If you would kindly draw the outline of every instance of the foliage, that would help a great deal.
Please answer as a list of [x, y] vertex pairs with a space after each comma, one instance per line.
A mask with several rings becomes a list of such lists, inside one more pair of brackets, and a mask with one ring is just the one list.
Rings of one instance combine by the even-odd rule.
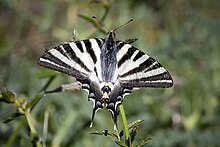
[[[93, 37], [105, 37], [106, 30], [90, 17], [95, 15], [110, 29], [115, 28], [133, 17], [133, 22], [117, 31], [117, 37], [121, 40], [126, 40], [157, 59], [171, 71], [175, 84], [172, 89], [145, 89], [133, 92], [130, 96], [126, 97], [123, 103], [128, 124], [136, 120], [145, 120], [140, 124], [134, 125], [128, 129], [127, 135], [134, 139], [132, 143], [141, 146], [146, 143], [150, 146], [220, 146], [220, 127], [219, 123], [220, 117], [220, 77], [220, 53], [219, 4], [217, 0], [210, 1], [200, 0], [173, 1], [153, 0], [109, 1], [105, 0], [91, 1], [51, 1], [18, 1], [0, 0], [0, 33], [1, 37], [0, 48], [0, 85], [6, 85], [1, 88], [1, 100], [8, 103], [0, 102], [0, 145], [15, 146], [27, 146], [31, 144], [29, 136], [36, 146], [41, 140], [48, 146], [116, 146], [112, 139], [121, 134], [125, 135], [124, 131], [114, 135], [110, 114], [104, 110], [98, 112], [93, 129], [89, 128], [91, 104], [87, 102], [86, 92], [77, 91], [43, 95], [41, 91], [53, 89], [61, 84], [74, 82], [73, 78], [46, 69], [42, 69], [35, 63], [44, 50], [71, 39], [83, 39]], [[123, 128], [122, 123], [119, 116], [119, 128]], [[89, 132], [104, 136], [89, 135]], [[123, 145], [120, 141], [116, 143]], [[26, 129], [28, 125], [30, 130]]]

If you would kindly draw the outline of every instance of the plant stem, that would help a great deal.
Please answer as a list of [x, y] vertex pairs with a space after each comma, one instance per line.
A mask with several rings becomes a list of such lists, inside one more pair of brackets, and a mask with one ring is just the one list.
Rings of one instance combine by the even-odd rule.
[[41, 147], [40, 139], [38, 134], [34, 126], [34, 123], [32, 118], [30, 114], [30, 111], [27, 110], [25, 113], [25, 116], [27, 120], [29, 127], [31, 131], [30, 136], [32, 142], [34, 146], [39, 147]]
[[121, 142], [119, 132], [117, 124], [116, 125], [116, 134], [119, 142], [120, 140]]
[[125, 135], [125, 142], [127, 145], [129, 147], [131, 146], [130, 135], [129, 136], [128, 126], [125, 114], [124, 109], [122, 103], [119, 107], [120, 111], [121, 119], [122, 117], [123, 128]]
[[28, 124], [30, 128], [31, 132], [32, 133], [36, 134], [37, 132], [34, 126], [32, 118], [29, 111], [28, 110], [25, 114]]

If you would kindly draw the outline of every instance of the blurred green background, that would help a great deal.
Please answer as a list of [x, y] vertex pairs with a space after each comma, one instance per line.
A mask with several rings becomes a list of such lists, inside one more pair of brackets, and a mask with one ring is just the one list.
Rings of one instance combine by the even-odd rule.
[[[37, 94], [49, 78], [40, 78], [40, 74], [43, 69], [37, 64], [37, 60], [44, 51], [63, 42], [72, 40], [73, 38], [84, 39], [91, 37], [105, 38], [105, 34], [98, 30], [89, 22], [78, 15], [82, 14], [90, 17], [94, 15], [103, 20], [106, 27], [112, 29], [133, 17], [134, 21], [116, 32], [118, 39], [123, 40], [134, 38], [140, 38], [132, 44], [159, 61], [169, 70], [174, 79], [174, 87], [170, 89], [142, 89], [134, 92], [125, 98], [124, 105], [128, 122], [143, 118], [144, 122], [140, 127], [136, 140], [137, 142], [144, 138], [151, 137], [153, 141], [147, 146], [186, 146], [193, 147], [207, 146], [211, 147], [220, 146], [220, 2], [216, 0], [122, 0], [83, 0], [44, 0], [0, 0], [0, 83], [21, 96], [30, 98]], [[87, 93], [83, 91], [73, 91], [46, 95], [37, 105], [32, 112], [39, 133], [43, 136], [45, 133], [43, 129], [45, 116], [49, 116], [48, 129], [46, 140], [47, 146], [116, 146], [112, 138], [93, 135], [88, 134], [95, 130], [113, 130], [113, 124], [110, 113], [106, 110], [99, 111], [96, 116], [93, 128], [89, 128], [92, 107], [92, 103], [87, 101]], [[27, 138], [28, 126], [19, 118], [8, 123], [0, 123], [0, 146], [4, 145], [13, 138], [13, 146], [18, 146], [22, 138]], [[53, 89], [62, 84], [73, 82], [74, 78], [58, 73], [48, 89]], [[13, 107], [4, 103], [0, 103], [0, 116], [9, 113]], [[19, 132], [15, 136], [11, 136], [15, 131]]]

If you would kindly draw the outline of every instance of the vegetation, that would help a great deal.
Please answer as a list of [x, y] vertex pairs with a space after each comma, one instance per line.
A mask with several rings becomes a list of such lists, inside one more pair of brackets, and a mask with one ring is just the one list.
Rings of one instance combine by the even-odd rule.
[[[34, 1], [19, 0], [21, 1], [0, 0], [0, 34], [1, 38], [0, 47], [0, 83], [1, 87], [0, 100], [0, 146], [63, 146], [104, 146], [129, 145], [127, 138], [133, 146], [141, 145], [152, 146], [220, 146], [220, 56], [220, 28], [220, 3], [216, 0], [209, 1], [203, 0], [168, 1], [162, 0], [134, 0], [126, 1], [106, 0], [64, 1], [60, 0]], [[113, 29], [132, 18], [133, 22], [116, 31], [119, 40], [129, 40], [135, 46], [162, 63], [171, 73], [174, 78], [174, 87], [169, 89], [143, 89], [135, 91], [125, 98], [118, 121], [118, 132], [114, 131], [110, 113], [104, 109], [97, 113], [93, 127], [89, 128], [92, 106], [87, 100], [87, 93], [79, 90], [57, 93], [45, 94], [43, 90], [52, 90], [63, 84], [74, 82], [74, 78], [54, 71], [39, 67], [37, 60], [44, 51], [58, 44], [66, 41], [98, 37], [104, 38], [107, 31], [91, 18], [95, 14], [108, 28]], [[119, 141], [118, 136], [122, 136]]]

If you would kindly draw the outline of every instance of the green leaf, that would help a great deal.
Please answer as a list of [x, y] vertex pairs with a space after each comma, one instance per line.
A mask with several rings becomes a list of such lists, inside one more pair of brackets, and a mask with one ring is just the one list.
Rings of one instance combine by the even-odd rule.
[[139, 39], [137, 38], [133, 38], [129, 39], [126, 39], [125, 41], [126, 43], [131, 44]]
[[4, 89], [0, 91], [0, 101], [2, 101], [6, 103], [14, 103], [17, 97], [15, 93]]
[[42, 93], [38, 93], [34, 98], [29, 101], [31, 102], [28, 102], [27, 107], [28, 109], [29, 107], [31, 111], [34, 107], [41, 99], [44, 95], [44, 92], [40, 92]]
[[51, 76], [46, 83], [42, 88], [40, 91], [44, 91], [48, 88], [46, 87], [50, 87], [49, 86], [55, 78], [57, 76], [53, 75], [55, 76]]
[[[101, 135], [101, 136], [108, 136], [108, 135], [114, 137], [115, 138], [118, 139], [117, 134], [114, 133], [114, 132], [111, 131], [108, 131], [108, 130], [103, 130], [103, 131], [95, 131], [90, 133], [90, 134]], [[107, 134], [107, 135], [106, 135]]]
[[78, 16], [91, 23], [94, 25], [95, 25], [95, 22], [93, 18], [89, 15], [90, 16], [83, 14], [79, 13]]
[[145, 120], [137, 120], [133, 122], [128, 125], [128, 128], [131, 129], [136, 126], [138, 126]]
[[49, 69], [45, 68], [36, 73], [36, 77], [40, 79], [41, 78], [45, 78], [55, 76], [60, 73], [56, 71]]
[[122, 142], [118, 140], [116, 141], [115, 141], [117, 145], [119, 145], [121, 147], [127, 147], [127, 145]]
[[[137, 126], [141, 124], [144, 120], [137, 120], [128, 125], [128, 128], [129, 130], [132, 129]], [[122, 130], [119, 135], [121, 138], [124, 134], [123, 130]], [[131, 140], [132, 142], [132, 137]]]
[[130, 131], [131, 140], [131, 144], [133, 142], [135, 137], [137, 134], [138, 130], [137, 126], [134, 126], [132, 129], [131, 133]]
[[151, 140], [151, 138], [146, 138], [148, 139], [145, 139], [139, 142], [136, 146], [137, 147], [142, 147], [149, 143]]
[[11, 121], [20, 116], [22, 115], [16, 111], [16, 109], [12, 110], [11, 110], [5, 113], [0, 115], [0, 122], [7, 123]]

